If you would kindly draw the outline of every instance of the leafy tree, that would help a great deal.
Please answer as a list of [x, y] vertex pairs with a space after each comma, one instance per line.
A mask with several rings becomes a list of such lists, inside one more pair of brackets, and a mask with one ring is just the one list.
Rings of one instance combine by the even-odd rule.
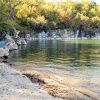
[[9, 24], [9, 16], [7, 2], [6, 4], [5, 0], [1, 0], [0, 3], [0, 32], [2, 32], [6, 31]]
[[86, 0], [82, 0], [82, 2], [72, 2], [72, 0], [67, 0], [64, 2], [59, 3], [57, 4], [47, 3], [43, 0], [0, 0], [0, 32], [8, 32], [12, 30], [13, 28], [14, 27], [19, 30], [23, 33], [31, 32], [34, 31], [38, 32], [43, 30], [48, 31], [46, 30], [63, 29], [67, 28], [74, 31], [74, 33], [81, 28], [82, 31], [96, 30], [98, 28], [100, 31], [100, 5], [97, 4], [93, 1]]

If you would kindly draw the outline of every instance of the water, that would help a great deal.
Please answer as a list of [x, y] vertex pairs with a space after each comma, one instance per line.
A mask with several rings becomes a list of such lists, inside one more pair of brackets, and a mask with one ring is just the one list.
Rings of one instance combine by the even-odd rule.
[[81, 73], [87, 75], [97, 76], [100, 77], [100, 40], [37, 40], [30, 42], [27, 46], [23, 46], [17, 51], [15, 51], [11, 53], [12, 57], [11, 58], [13, 62], [21, 62], [26, 63], [35, 64], [40, 67], [53, 68], [62, 70], [69, 71], [72, 73]]
[[5, 45], [5, 41], [0, 41], [0, 48], [1, 48], [5, 47], [6, 43]]

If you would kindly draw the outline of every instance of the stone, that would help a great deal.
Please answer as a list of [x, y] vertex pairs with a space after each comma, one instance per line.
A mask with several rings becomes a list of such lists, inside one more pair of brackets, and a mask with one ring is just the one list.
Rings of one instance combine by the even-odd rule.
[[21, 44], [26, 45], [27, 43], [24, 38], [21, 38]]
[[21, 39], [18, 39], [17, 42], [18, 45], [21, 45]]
[[8, 35], [6, 35], [6, 41], [7, 39], [6, 47], [10, 50], [14, 50], [18, 49], [18, 45], [17, 45], [12, 37]]
[[61, 100], [63, 99], [53, 97], [49, 95], [46, 91], [44, 91], [41, 89], [38, 88], [41, 86], [32, 83], [26, 76], [22, 77], [24, 76], [20, 73], [22, 72], [19, 72], [7, 65], [2, 63], [0, 63], [0, 100]]
[[7, 56], [9, 55], [9, 49], [7, 48], [0, 48], [0, 57]]

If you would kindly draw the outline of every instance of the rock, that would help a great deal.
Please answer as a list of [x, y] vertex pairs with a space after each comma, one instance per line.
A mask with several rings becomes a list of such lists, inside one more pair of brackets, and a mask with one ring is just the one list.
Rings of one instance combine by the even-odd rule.
[[9, 55], [9, 49], [5, 48], [0, 48], [0, 57], [7, 56]]
[[21, 44], [26, 45], [27, 43], [24, 38], [21, 38]]
[[30, 35], [31, 34], [26, 34], [25, 39], [27, 41], [31, 41], [32, 39]]
[[21, 45], [26, 45], [27, 43], [24, 38], [21, 38], [17, 40], [17, 44], [19, 45], [23, 44]]
[[9, 41], [6, 45], [6, 47], [10, 50], [17, 50], [18, 48], [17, 44], [15, 42], [11, 41]]
[[1, 63], [0, 64], [0, 100], [63, 100], [58, 98], [55, 97], [55, 98], [51, 96], [45, 91], [39, 88], [40, 86], [37, 84], [33, 84], [27, 77], [23, 75], [19, 72], [15, 70], [9, 66], [5, 64]]
[[18, 39], [17, 42], [18, 45], [21, 45], [21, 39]]
[[16, 30], [15, 26], [14, 29], [14, 36], [16, 39], [20, 36], [18, 36], [20, 32], [19, 30]]
[[14, 50], [18, 49], [18, 46], [15, 42], [11, 36], [7, 35], [6, 34], [7, 44], [6, 42], [6, 47], [10, 50]]

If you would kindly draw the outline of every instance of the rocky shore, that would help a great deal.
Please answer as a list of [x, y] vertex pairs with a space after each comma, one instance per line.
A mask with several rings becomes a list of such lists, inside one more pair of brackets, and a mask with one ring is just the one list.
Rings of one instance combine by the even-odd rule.
[[41, 88], [40, 89], [40, 85], [35, 83], [33, 83], [24, 75], [20, 73], [22, 72], [17, 71], [9, 66], [3, 63], [0, 63], [0, 100], [62, 100], [59, 98], [57, 98], [49, 95], [46, 91]]
[[[84, 77], [72, 75], [69, 74], [71, 73], [67, 73], [64, 71], [60, 71], [59, 69], [45, 68], [41, 68], [34, 66], [36, 67], [22, 66], [24, 65], [19, 65], [17, 66], [11, 66], [13, 67], [17, 70], [19, 71], [29, 78], [33, 84], [38, 84], [42, 90], [47, 91], [47, 93], [53, 97], [56, 97], [57, 99], [57, 100], [61, 99], [62, 100], [100, 100], [100, 83], [99, 78], [97, 84], [94, 79], [94, 81], [92, 81], [91, 77]], [[44, 99], [40, 98], [39, 100], [54, 100], [54, 98]], [[40, 95], [44, 96], [46, 95], [42, 94]]]
[[[91, 78], [81, 77], [72, 76], [69, 74], [63, 75], [65, 74], [60, 73], [60, 70], [49, 69], [39, 68], [26, 67], [21, 65], [15, 66], [10, 66], [3, 63], [0, 63], [0, 100], [100, 100], [100, 80], [98, 80], [98, 83], [93, 82], [92, 83]], [[16, 45], [15, 41], [12, 40], [13, 45], [11, 45], [6, 48], [1, 48], [0, 55], [1, 58], [9, 55], [9, 50], [11, 50], [13, 46], [16, 49], [18, 49]], [[0, 62], [2, 62], [1, 60]], [[57, 74], [58, 73], [60, 74]]]
[[7, 59], [9, 55], [9, 51], [15, 50], [19, 49], [19, 46], [23, 45], [27, 45], [28, 42], [32, 40], [32, 39], [28, 33], [29, 36], [25, 37], [27, 38], [22, 38], [18, 36], [17, 37], [15, 36], [13, 37], [9, 35], [6, 35], [5, 38], [0, 41], [0, 62], [4, 61], [6, 57]]
[[[93, 82], [88, 78], [78, 77], [69, 75], [65, 75], [60, 73], [60, 70], [47, 69], [43, 68], [42, 67], [42, 71], [41, 68], [34, 68], [22, 66], [20, 68], [20, 64], [17, 68], [17, 66], [10, 66], [3, 63], [0, 63], [0, 100], [100, 100], [100, 85], [99, 83], [97, 84]], [[57, 73], [59, 74], [56, 74]]]
[[100, 91], [97, 92], [97, 90], [100, 90], [97, 88], [100, 88], [100, 86], [95, 84], [91, 83], [86, 79], [79, 78], [70, 76], [66, 76], [66, 77], [61, 75], [51, 74], [49, 72], [49, 74], [45, 72], [33, 71], [25, 71], [27, 72], [23, 72], [25, 76], [26, 75], [34, 84], [34, 80], [40, 84], [41, 88], [42, 88], [47, 91], [48, 91], [49, 94], [55, 97], [61, 98], [65, 100], [100, 100], [100, 96], [99, 95]]

